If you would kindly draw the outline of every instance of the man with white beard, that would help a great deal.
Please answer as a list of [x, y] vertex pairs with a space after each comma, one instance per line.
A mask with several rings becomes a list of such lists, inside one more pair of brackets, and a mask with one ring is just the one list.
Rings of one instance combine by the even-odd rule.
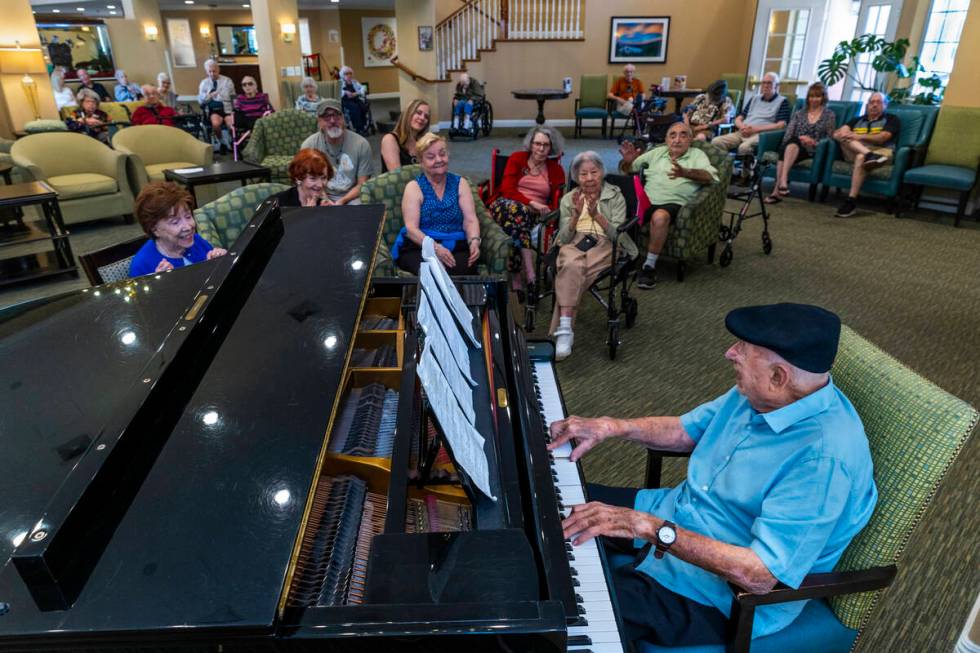
[[359, 195], [361, 186], [371, 174], [373, 155], [367, 140], [354, 132], [346, 129], [340, 101], [334, 98], [329, 98], [322, 101], [317, 109], [319, 130], [310, 136], [302, 143], [301, 147], [317, 149], [326, 155], [334, 169], [334, 175], [326, 185], [327, 200], [320, 205], [360, 204]]

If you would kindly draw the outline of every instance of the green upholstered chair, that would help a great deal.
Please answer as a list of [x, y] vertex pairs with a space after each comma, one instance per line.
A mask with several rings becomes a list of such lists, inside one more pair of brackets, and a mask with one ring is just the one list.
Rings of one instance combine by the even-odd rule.
[[[835, 385], [849, 398], [861, 418], [869, 441], [879, 499], [870, 521], [849, 545], [832, 573], [808, 575], [798, 591], [780, 586], [767, 595], [752, 595], [733, 588], [732, 632], [736, 632], [728, 651], [748, 652], [754, 606], [805, 599], [811, 599], [799, 617], [782, 631], [750, 641], [752, 653], [848, 653], [871, 618], [881, 592], [895, 576], [896, 565], [945, 474], [974, 429], [978, 419], [977, 410], [909, 369], [844, 325], [832, 374]], [[637, 648], [640, 653], [724, 653], [721, 645], [666, 648], [645, 644]], [[647, 487], [659, 486], [660, 452], [652, 452], [648, 461]]]
[[231, 248], [235, 241], [252, 218], [260, 204], [271, 195], [287, 190], [289, 186], [277, 183], [257, 183], [238, 188], [223, 196], [194, 210], [198, 233], [215, 247]]
[[608, 86], [608, 75], [581, 75], [580, 80], [580, 87], [579, 96], [575, 101], [575, 120], [574, 137], [579, 138], [583, 129], [583, 119], [600, 119], [602, 137], [606, 138], [606, 127], [609, 113], [607, 103]]
[[[727, 153], [707, 142], [694, 140], [691, 146], [702, 150], [718, 170], [719, 182], [703, 186], [697, 193], [693, 201], [682, 208], [673, 224], [669, 228], [667, 240], [660, 255], [678, 260], [677, 273], [677, 281], [682, 281], [685, 274], [687, 261], [707, 256], [709, 262], [713, 260], [715, 246], [718, 241], [718, 236], [733, 166], [732, 160]], [[646, 252], [649, 239], [649, 222], [640, 227], [638, 245], [641, 252]]]
[[65, 132], [51, 132], [29, 135], [15, 142], [11, 148], [11, 155], [15, 164], [28, 170], [34, 180], [46, 182], [56, 191], [64, 222], [68, 224], [119, 216], [132, 220], [134, 197], [126, 171], [128, 155], [114, 150], [97, 140], [79, 133]]
[[116, 150], [130, 155], [127, 169], [132, 188], [138, 193], [149, 181], [163, 181], [165, 169], [185, 168], [209, 165], [213, 163], [213, 147], [197, 139], [181, 129], [163, 125], [142, 125], [130, 127], [119, 131], [112, 137], [112, 145]]
[[273, 182], [290, 183], [287, 170], [290, 162], [300, 148], [303, 141], [317, 130], [317, 118], [309, 113], [292, 109], [287, 109], [259, 119], [255, 123], [251, 137], [241, 156], [244, 160], [270, 168]]
[[[959, 196], [954, 226], [958, 226], [965, 211], [967, 202], [980, 176], [980, 131], [974, 127], [980, 123], [980, 109], [973, 107], [957, 107], [944, 105], [940, 110], [927, 152], [918, 151], [913, 167], [904, 173], [903, 183], [913, 188], [912, 199], [917, 208], [924, 186], [958, 192]], [[896, 217], [900, 211], [896, 208]]]
[[[832, 139], [826, 138], [819, 143], [813, 156], [793, 166], [789, 174], [789, 182], [809, 183], [809, 201], [815, 201], [816, 193], [823, 174], [827, 154]], [[834, 113], [838, 127], [844, 124], [852, 118], [860, 108], [860, 103], [851, 101], [829, 101], [827, 105]], [[758, 150], [760, 157], [767, 152], [774, 152], [778, 154], [785, 130], [777, 130], [761, 134]], [[763, 176], [767, 178], [775, 178], [777, 168], [772, 164], [764, 169]]]
[[[730, 91], [739, 91], [739, 100], [745, 95], [747, 78], [746, 73], [722, 73], [719, 77], [719, 79], [726, 81]], [[741, 107], [736, 103], [736, 111], [740, 111]], [[733, 96], [733, 102], [735, 99]]]
[[[301, 85], [301, 81], [296, 81], [282, 80], [280, 84], [281, 88], [281, 109], [293, 109], [297, 98], [304, 94]], [[341, 97], [339, 81], [335, 80], [317, 81], [318, 94], [322, 99], [331, 98], [340, 99]]]
[[[897, 198], [905, 172], [914, 158], [916, 150], [925, 148], [930, 139], [938, 112], [938, 107], [918, 105], [892, 105], [886, 110], [899, 118], [901, 124], [896, 146], [893, 163], [872, 170], [868, 175], [861, 189], [861, 193], [874, 193], [890, 198]], [[825, 161], [822, 178], [821, 201], [825, 201], [830, 187], [850, 189], [853, 165], [843, 159], [840, 147], [836, 141], [831, 141]]]
[[[360, 195], [361, 204], [383, 204], [385, 208], [385, 219], [382, 240], [379, 244], [373, 275], [378, 277], [411, 276], [394, 264], [390, 252], [399, 232], [404, 225], [401, 208], [401, 201], [404, 190], [409, 181], [416, 179], [421, 172], [421, 166], [413, 164], [371, 178], [362, 185]], [[478, 195], [477, 187], [471, 182], [470, 186], [480, 226], [481, 244], [481, 254], [478, 262], [480, 274], [505, 275], [512, 240], [492, 219]]]

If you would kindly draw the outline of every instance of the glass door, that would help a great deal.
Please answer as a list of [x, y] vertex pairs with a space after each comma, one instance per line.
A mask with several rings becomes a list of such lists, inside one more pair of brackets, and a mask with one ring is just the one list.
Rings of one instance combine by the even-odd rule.
[[827, 0], [759, 0], [749, 65], [749, 76], [758, 82], [765, 73], [776, 72], [783, 81], [781, 92], [793, 94], [797, 92], [797, 86], [815, 81], [816, 59], [821, 33], [824, 28], [824, 18]]
[[[854, 38], [867, 34], [873, 34], [890, 41], [895, 39], [898, 22], [904, 0], [861, 0]], [[878, 88], [884, 81], [884, 76], [876, 72], [871, 65], [873, 54], [862, 54], [853, 62], [853, 67], [845, 83], [842, 97], [848, 100], [865, 102], [872, 92], [861, 87]], [[854, 80], [860, 80], [860, 84]]]

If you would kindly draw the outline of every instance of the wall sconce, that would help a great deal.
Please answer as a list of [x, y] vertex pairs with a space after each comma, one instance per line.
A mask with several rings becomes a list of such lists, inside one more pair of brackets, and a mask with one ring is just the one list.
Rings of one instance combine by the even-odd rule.
[[148, 24], [144, 26], [144, 30], [147, 40], [151, 42], [155, 42], [158, 37], [158, 28], [153, 24]]
[[199, 33], [203, 38], [208, 39], [210, 38], [210, 27], [207, 25], [201, 25], [199, 29]]
[[296, 32], [296, 27], [295, 23], [282, 23], [281, 26], [282, 38], [285, 43], [292, 43], [294, 39]]
[[21, 48], [18, 41], [15, 48], [0, 48], [0, 73], [7, 74], [23, 74], [21, 85], [32, 111], [35, 120], [40, 118], [40, 110], [37, 85], [34, 80], [30, 77], [30, 73], [43, 73], [47, 70], [42, 53], [39, 48]]

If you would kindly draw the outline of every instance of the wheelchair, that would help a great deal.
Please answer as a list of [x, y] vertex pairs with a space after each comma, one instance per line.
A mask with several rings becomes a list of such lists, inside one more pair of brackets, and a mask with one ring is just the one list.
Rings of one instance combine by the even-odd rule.
[[462, 117], [456, 117], [454, 104], [449, 130], [450, 141], [459, 138], [469, 138], [475, 141], [481, 136], [488, 137], [491, 132], [493, 124], [493, 106], [485, 96], [481, 99], [474, 101], [471, 116], [471, 129], [465, 129], [456, 121], [461, 121]]
[[[213, 132], [211, 121], [211, 111], [208, 104], [201, 105], [200, 123], [201, 135], [200, 140], [210, 144], [214, 147], [217, 153], [219, 147], [223, 147], [227, 146], [230, 151], [235, 152], [235, 143], [236, 137], [234, 125], [230, 127], [223, 119], [221, 131], [222, 138], [216, 138]], [[228, 136], [228, 143], [226, 144], [223, 137], [227, 132]]]
[[[613, 241], [610, 266], [600, 274], [587, 292], [606, 310], [608, 334], [606, 343], [610, 359], [615, 360], [620, 344], [621, 327], [633, 328], [638, 315], [638, 301], [629, 294], [640, 266], [641, 256], [632, 259], [618, 249], [618, 241]], [[538, 225], [535, 249], [538, 260], [538, 281], [533, 295], [529, 292], [525, 312], [525, 331], [534, 331], [537, 307], [542, 300], [551, 296], [552, 313], [555, 309], [554, 281], [557, 273], [557, 258], [558, 248], [555, 244], [559, 215], [558, 211], [553, 211]], [[637, 200], [634, 188], [634, 175], [606, 174], [605, 181], [619, 187], [625, 197], [627, 221], [617, 228], [618, 233], [626, 233], [636, 242], [638, 229]], [[578, 185], [569, 177], [567, 192], [572, 190]], [[546, 283], [548, 287], [542, 292], [535, 292]]]
[[[377, 127], [373, 118], [370, 102], [367, 98], [344, 98], [341, 103], [344, 115], [345, 123], [355, 132], [364, 137], [377, 133]], [[351, 101], [356, 102], [360, 105], [364, 116], [364, 127], [359, 130], [354, 127], [354, 122], [351, 115], [350, 106]]]
[[[728, 198], [743, 202], [738, 211], [725, 210], [724, 214], [728, 216], [728, 224], [721, 224], [719, 231], [719, 240], [725, 244], [719, 259], [720, 267], [727, 267], [733, 259], [733, 243], [741, 231], [743, 221], [755, 217], [761, 217], [763, 221], [763, 230], [761, 236], [763, 253], [770, 256], [772, 249], [772, 241], [769, 231], [769, 215], [762, 191], [762, 182], [768, 168], [778, 163], [778, 154], [772, 151], [764, 153], [758, 161], [754, 155], [742, 156], [742, 166], [751, 168], [749, 187], [728, 191]], [[757, 200], [760, 208], [752, 213], [751, 206]]]

